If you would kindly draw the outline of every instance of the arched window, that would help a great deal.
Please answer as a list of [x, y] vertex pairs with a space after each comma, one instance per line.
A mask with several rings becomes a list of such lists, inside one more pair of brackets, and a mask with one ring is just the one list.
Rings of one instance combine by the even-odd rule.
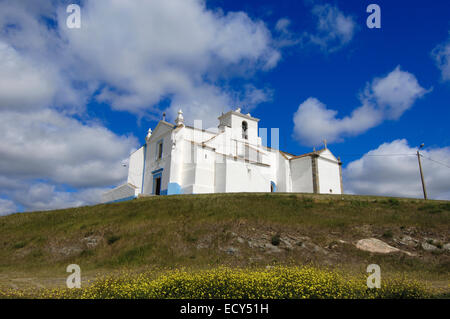
[[242, 124], [242, 138], [247, 139], [248, 139], [248, 135], [247, 133], [248, 127], [248, 123], [245, 121], [243, 121]]

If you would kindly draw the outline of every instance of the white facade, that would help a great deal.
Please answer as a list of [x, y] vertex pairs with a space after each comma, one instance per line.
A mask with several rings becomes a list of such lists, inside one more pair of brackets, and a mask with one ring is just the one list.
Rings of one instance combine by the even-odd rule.
[[327, 148], [298, 156], [263, 146], [261, 137], [258, 136], [258, 125], [259, 119], [243, 114], [238, 109], [219, 116], [219, 125], [216, 132], [184, 125], [181, 110], [179, 113], [175, 125], [161, 120], [153, 131], [149, 130], [145, 144], [130, 156], [127, 183], [105, 193], [102, 201], [109, 202], [124, 200], [136, 197], [140, 194], [150, 195], [190, 194], [232, 192], [295, 192], [337, 194], [342, 194], [341, 163]]

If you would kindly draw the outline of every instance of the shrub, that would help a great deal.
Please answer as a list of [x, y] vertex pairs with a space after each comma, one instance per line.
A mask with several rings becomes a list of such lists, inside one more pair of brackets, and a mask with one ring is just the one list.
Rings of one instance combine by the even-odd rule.
[[390, 230], [386, 230], [382, 235], [382, 237], [387, 238], [391, 238], [393, 237], [393, 233], [392, 230], [388, 229]]
[[399, 206], [400, 204], [399, 200], [394, 198], [389, 198], [391, 199], [387, 199], [389, 200], [387, 201], [389, 205], [394, 206]]
[[120, 238], [120, 236], [116, 235], [112, 234], [114, 235], [111, 235], [107, 237], [107, 241], [108, 245], [110, 245], [119, 240]]
[[[424, 298], [429, 297], [428, 291], [420, 284], [402, 279], [383, 281], [381, 289], [368, 289], [366, 285], [366, 276], [359, 279], [349, 279], [336, 272], [323, 270], [311, 267], [274, 267], [270, 269], [242, 269], [218, 268], [207, 270], [190, 272], [182, 270], [169, 271], [156, 278], [150, 273], [134, 274], [124, 273], [119, 276], [99, 279], [87, 287], [79, 289], [47, 289], [33, 292], [35, 296], [42, 298], [58, 298], [105, 299], [116, 298], [120, 299], [149, 298], [153, 299], [166, 298], [221, 299], [225, 298], [240, 299], [290, 299], [331, 298], [335, 299], [360, 298]], [[28, 295], [22, 291], [4, 292], [0, 291], [0, 297], [23, 297]]]
[[15, 243], [13, 246], [14, 249], [18, 249], [22, 248], [26, 246], [26, 242], [22, 241]]
[[280, 234], [274, 234], [276, 235], [272, 236], [271, 240], [271, 244], [275, 246], [278, 246], [279, 245], [281, 241], [280, 238]]

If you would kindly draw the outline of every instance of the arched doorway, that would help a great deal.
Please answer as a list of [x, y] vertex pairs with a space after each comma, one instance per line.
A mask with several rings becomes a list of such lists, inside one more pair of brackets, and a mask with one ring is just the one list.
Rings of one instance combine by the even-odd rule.
[[276, 192], [276, 184], [272, 181], [271, 180], [271, 185], [270, 186], [271, 192]]

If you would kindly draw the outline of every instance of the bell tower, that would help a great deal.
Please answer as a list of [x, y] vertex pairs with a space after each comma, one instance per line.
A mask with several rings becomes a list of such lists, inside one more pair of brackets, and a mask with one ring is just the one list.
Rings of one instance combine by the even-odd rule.
[[224, 132], [228, 127], [231, 131], [231, 137], [236, 140], [256, 145], [258, 141], [258, 125], [259, 119], [252, 117], [249, 113], [245, 114], [241, 113], [241, 109], [237, 108], [236, 110], [227, 112], [219, 117], [219, 131]]

